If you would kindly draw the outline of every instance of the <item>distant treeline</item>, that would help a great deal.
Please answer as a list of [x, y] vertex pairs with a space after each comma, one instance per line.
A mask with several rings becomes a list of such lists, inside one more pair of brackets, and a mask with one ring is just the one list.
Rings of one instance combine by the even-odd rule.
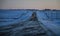
[[60, 10], [54, 9], [42, 9], [45, 11], [58, 11]]
[[[25, 11], [23, 10], [32, 11], [41, 11], [38, 9], [0, 9], [1, 10], [6, 10], [11, 11], [9, 10], [13, 11], [17, 11], [21, 10]], [[42, 11], [60, 11], [60, 10], [54, 9], [42, 9]]]

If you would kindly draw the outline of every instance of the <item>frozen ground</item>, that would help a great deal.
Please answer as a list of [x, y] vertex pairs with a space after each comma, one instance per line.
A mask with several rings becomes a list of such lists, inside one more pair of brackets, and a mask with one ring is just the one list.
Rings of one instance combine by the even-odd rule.
[[[47, 31], [48, 29], [46, 29], [44, 26], [39, 25], [42, 24], [37, 21], [26, 21], [26, 22], [19, 23], [15, 25], [11, 25], [11, 27], [8, 28], [1, 28], [4, 29], [3, 31], [5, 31], [3, 34], [1, 33], [2, 36], [54, 36], [54, 34], [51, 32], [50, 31]], [[7, 32], [7, 31], [9, 31]], [[5, 30], [6, 30], [6, 31]]]
[[[43, 13], [37, 12], [37, 16], [39, 21], [43, 23], [42, 25], [43, 25], [47, 28], [52, 31], [58, 36], [60, 36], [60, 18], [59, 20], [57, 19], [52, 19], [52, 20], [47, 18]], [[43, 14], [43, 15], [42, 16], [42, 14]], [[43, 16], [44, 16], [44, 17], [43, 18]], [[57, 18], [58, 18], [58, 17], [57, 16]], [[45, 18], [46, 18], [46, 19], [45, 20]]]
[[[22, 9], [21, 11], [0, 11], [0, 13], [1, 15], [0, 15], [0, 34], [1, 36], [60, 36], [60, 11], [34, 11], [36, 13], [37, 20], [34, 21], [27, 21], [31, 19], [31, 18], [33, 11], [23, 11]], [[58, 14], [57, 12], [59, 12]], [[57, 20], [56, 17], [57, 17]], [[53, 12], [53, 13], [52, 13]], [[57, 13], [57, 14], [56, 14]], [[38, 21], [37, 21], [38, 20]], [[23, 22], [24, 21], [24, 22]]]

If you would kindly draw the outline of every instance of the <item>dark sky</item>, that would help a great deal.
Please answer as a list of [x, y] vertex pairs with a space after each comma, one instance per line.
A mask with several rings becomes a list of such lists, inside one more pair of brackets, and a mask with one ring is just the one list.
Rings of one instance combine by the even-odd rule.
[[4, 0], [2, 3], [2, 8], [7, 9], [42, 9], [46, 8], [53, 9], [60, 9], [60, 0]]

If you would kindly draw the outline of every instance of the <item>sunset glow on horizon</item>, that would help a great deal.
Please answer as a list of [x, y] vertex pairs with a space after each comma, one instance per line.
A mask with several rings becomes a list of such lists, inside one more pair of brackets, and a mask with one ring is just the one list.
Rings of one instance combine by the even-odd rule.
[[49, 9], [60, 9], [60, 0], [4, 0], [2, 3], [2, 7], [0, 8], [5, 9], [46, 9], [44, 8]]

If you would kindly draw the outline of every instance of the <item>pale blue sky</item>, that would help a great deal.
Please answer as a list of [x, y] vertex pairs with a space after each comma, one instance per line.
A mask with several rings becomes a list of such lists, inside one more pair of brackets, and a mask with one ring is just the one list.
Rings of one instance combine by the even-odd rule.
[[46, 8], [55, 9], [60, 9], [60, 0], [4, 0], [2, 3], [2, 8], [6, 8], [7, 9], [8, 8], [13, 9], [11, 8], [15, 9], [13, 8], [18, 9], [35, 9], [33, 8], [38, 9], [42, 9]]

